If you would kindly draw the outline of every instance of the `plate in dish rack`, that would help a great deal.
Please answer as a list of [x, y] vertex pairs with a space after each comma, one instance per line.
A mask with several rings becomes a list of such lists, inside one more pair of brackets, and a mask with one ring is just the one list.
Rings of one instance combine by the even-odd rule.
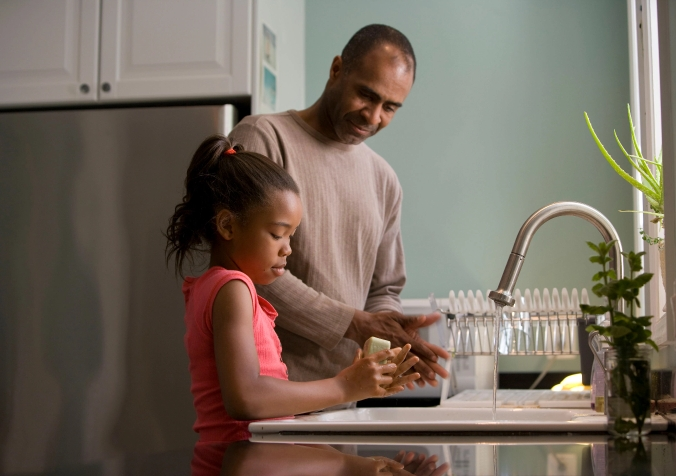
[[[293, 419], [262, 420], [250, 423], [249, 430], [254, 435], [261, 434], [297, 432], [304, 433], [352, 433], [367, 432], [371, 433], [418, 432], [572, 432], [605, 432], [607, 428], [606, 416], [590, 410], [561, 409], [503, 408], [497, 409], [497, 420], [493, 420], [491, 408], [457, 408], [435, 407], [417, 408], [362, 408], [322, 412], [299, 416]], [[668, 423], [661, 417], [652, 415], [652, 431], [665, 431]]]

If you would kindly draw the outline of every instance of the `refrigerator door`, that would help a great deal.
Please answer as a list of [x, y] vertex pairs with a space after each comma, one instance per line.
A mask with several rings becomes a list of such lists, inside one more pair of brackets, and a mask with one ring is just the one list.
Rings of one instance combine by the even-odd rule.
[[232, 106], [171, 107], [0, 113], [0, 413], [0, 473], [38, 472], [67, 465], [101, 460], [124, 452], [162, 451], [191, 446], [197, 437], [191, 430], [194, 419], [188, 363], [183, 344], [184, 325], [181, 280], [175, 276], [173, 266], [165, 264], [163, 233], [176, 206], [182, 199], [184, 177], [192, 154], [204, 138], [233, 126]]

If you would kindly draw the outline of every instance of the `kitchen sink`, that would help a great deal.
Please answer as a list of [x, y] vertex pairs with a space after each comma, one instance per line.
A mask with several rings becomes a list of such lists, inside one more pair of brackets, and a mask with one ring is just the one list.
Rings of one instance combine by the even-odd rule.
[[[286, 433], [353, 433], [357, 432], [380, 433], [403, 433], [418, 432], [433, 433], [456, 432], [605, 432], [607, 428], [606, 416], [590, 410], [526, 408], [498, 408], [496, 421], [490, 408], [455, 408], [433, 407], [413, 408], [361, 408], [321, 412], [301, 416], [291, 419], [264, 420], [253, 422], [249, 425], [249, 431], [253, 434]], [[660, 417], [653, 415], [652, 420], [653, 431], [666, 430], [666, 421]]]

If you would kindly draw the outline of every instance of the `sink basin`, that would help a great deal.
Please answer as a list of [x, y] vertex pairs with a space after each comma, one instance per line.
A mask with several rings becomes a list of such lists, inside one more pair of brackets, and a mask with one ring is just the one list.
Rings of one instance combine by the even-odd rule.
[[[460, 409], [438, 408], [417, 408], [365, 408], [312, 414], [302, 419], [307, 420], [327, 422], [349, 422], [380, 421], [399, 422], [410, 419], [422, 423], [436, 422], [441, 420], [453, 422], [470, 421], [493, 422], [492, 409], [488, 408], [470, 408]], [[567, 421], [582, 414], [587, 414], [591, 412], [556, 409], [530, 409], [502, 408], [497, 410], [496, 415], [497, 420], [514, 422], [542, 420], [553, 421]]]
[[[605, 432], [607, 428], [606, 417], [590, 410], [521, 408], [501, 408], [497, 410], [497, 419], [493, 421], [492, 408], [465, 408], [459, 409], [439, 407], [425, 408], [363, 408], [321, 412], [283, 420], [264, 420], [253, 422], [249, 425], [249, 431], [253, 434], [261, 434], [290, 432], [313, 433], [382, 432], [487, 432]], [[652, 425], [653, 431], [666, 430], [666, 421], [659, 417], [653, 416]]]

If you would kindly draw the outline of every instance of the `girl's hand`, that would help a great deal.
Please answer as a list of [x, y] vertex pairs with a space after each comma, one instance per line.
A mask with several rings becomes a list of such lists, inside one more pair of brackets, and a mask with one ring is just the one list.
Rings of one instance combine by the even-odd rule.
[[[386, 388], [391, 385], [394, 379], [391, 375], [396, 371], [397, 365], [388, 361], [395, 357], [400, 349], [391, 349], [385, 350], [372, 354], [367, 357], [362, 357], [362, 351], [358, 350], [356, 354], [352, 365], [341, 371], [336, 377], [339, 384], [343, 390], [346, 402], [360, 400], [372, 397], [381, 397], [387, 394]], [[379, 361], [387, 361], [389, 362], [381, 365]]]
[[398, 353], [392, 361], [397, 367], [391, 375], [393, 379], [392, 383], [385, 387], [386, 393], [386, 397], [398, 393], [403, 390], [406, 385], [415, 381], [420, 378], [420, 374], [408, 371], [420, 360], [417, 356], [412, 356], [406, 360], [406, 358], [411, 348], [411, 344], [407, 344], [402, 348], [392, 349]]
[[404, 471], [404, 465], [392, 459], [380, 456], [365, 457], [343, 454], [344, 462], [342, 469], [336, 476], [392, 476], [402, 474], [410, 474]]
[[418, 454], [414, 452], [406, 452], [402, 450], [398, 452], [394, 459], [396, 461], [404, 465], [404, 467], [401, 473], [395, 471], [395, 475], [402, 474], [420, 476], [441, 476], [446, 473], [449, 468], [448, 462], [437, 467], [438, 457], [434, 455], [427, 457], [423, 453]]

